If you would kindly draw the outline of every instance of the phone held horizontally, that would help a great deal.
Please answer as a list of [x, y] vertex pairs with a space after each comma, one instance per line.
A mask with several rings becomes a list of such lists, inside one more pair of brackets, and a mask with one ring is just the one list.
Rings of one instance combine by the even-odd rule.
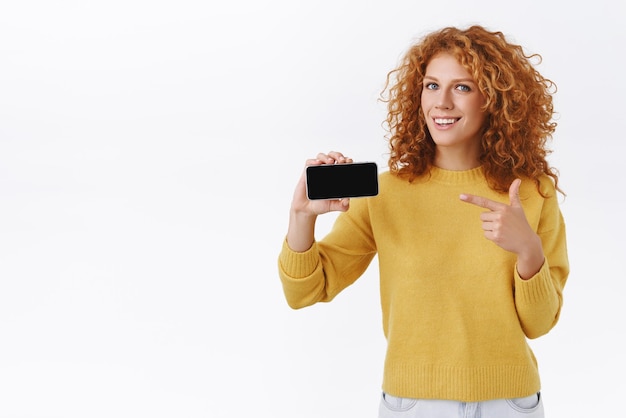
[[311, 166], [306, 166], [306, 179], [307, 197], [311, 200], [335, 199], [361, 197], [376, 196], [378, 193], [378, 169], [376, 163], [372, 162], [361, 162], [359, 163], [333, 164], [327, 164]]

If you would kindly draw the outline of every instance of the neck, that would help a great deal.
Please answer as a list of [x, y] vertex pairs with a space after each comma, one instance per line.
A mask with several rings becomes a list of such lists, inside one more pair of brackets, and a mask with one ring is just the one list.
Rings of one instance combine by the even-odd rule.
[[478, 151], [469, 149], [451, 149], [444, 147], [437, 147], [435, 158], [434, 165], [445, 170], [460, 171], [469, 170], [480, 166], [480, 162], [478, 156]]

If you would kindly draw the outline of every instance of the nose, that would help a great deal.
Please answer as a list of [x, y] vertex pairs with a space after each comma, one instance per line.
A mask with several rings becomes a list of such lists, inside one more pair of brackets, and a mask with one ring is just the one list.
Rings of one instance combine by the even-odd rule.
[[452, 99], [451, 94], [452, 93], [445, 89], [441, 89], [443, 90], [439, 90], [439, 92], [436, 103], [436, 108], [441, 109], [452, 109], [454, 105]]

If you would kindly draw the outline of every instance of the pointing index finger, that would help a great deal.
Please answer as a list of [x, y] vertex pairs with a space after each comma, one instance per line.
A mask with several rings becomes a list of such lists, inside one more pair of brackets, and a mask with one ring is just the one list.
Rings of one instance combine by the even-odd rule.
[[462, 201], [481, 207], [491, 210], [497, 210], [501, 204], [492, 200], [488, 199], [484, 197], [467, 194], [462, 194], [459, 196]]

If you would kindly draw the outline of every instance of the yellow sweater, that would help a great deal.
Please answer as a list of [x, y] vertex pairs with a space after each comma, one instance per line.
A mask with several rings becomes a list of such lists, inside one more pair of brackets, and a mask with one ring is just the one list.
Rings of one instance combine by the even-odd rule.
[[447, 171], [433, 167], [431, 174], [411, 183], [386, 172], [380, 174], [379, 196], [351, 200], [350, 210], [339, 215], [330, 233], [304, 253], [294, 252], [284, 243], [278, 259], [280, 276], [287, 301], [293, 309], [331, 300], [366, 271], [374, 255], [378, 255], [383, 328], [387, 346], [382, 390], [394, 396], [415, 398], [448, 399], [470, 402], [491, 399], [527, 396], [541, 389], [536, 359], [526, 341], [549, 332], [558, 320], [562, 303], [562, 291], [569, 273], [565, 228], [553, 184], [548, 177], [542, 179], [541, 187], [550, 197], [544, 198], [538, 193], [533, 182], [524, 179], [520, 189], [520, 197], [528, 222], [541, 238], [546, 259], [540, 271], [529, 280], [522, 280], [515, 269], [516, 256], [502, 249], [484, 237], [479, 216], [485, 209], [458, 200], [461, 193], [478, 195], [509, 204], [508, 194], [496, 193], [488, 187], [481, 168], [464, 171]]

